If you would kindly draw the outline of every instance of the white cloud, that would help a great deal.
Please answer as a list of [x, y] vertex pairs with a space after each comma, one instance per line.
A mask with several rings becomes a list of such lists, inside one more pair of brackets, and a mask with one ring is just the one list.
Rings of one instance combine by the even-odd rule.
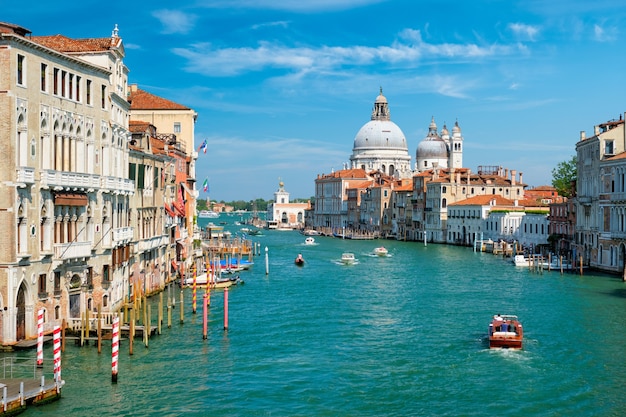
[[536, 26], [528, 25], [520, 23], [512, 23], [507, 26], [516, 36], [518, 40], [536, 41], [536, 37], [539, 33], [539, 28]]
[[409, 29], [400, 32], [400, 39], [389, 46], [380, 46], [374, 47], [357, 45], [345, 47], [322, 46], [318, 47], [291, 47], [275, 43], [263, 41], [254, 47], [225, 48], [221, 49], [215, 48], [209, 43], [198, 43], [185, 48], [175, 48], [172, 53], [187, 59], [186, 71], [207, 75], [208, 76], [233, 76], [248, 72], [270, 69], [283, 69], [296, 72], [307, 71], [327, 71], [343, 67], [392, 64], [414, 66], [423, 59], [432, 59], [447, 58], [452, 60], [465, 59], [477, 59], [511, 54], [519, 50], [519, 45], [511, 46], [495, 44], [484, 46], [471, 43], [465, 44], [444, 43], [440, 44], [430, 44], [422, 41], [420, 31]]
[[594, 40], [601, 42], [608, 42], [613, 41], [617, 38], [617, 34], [618, 30], [614, 27], [603, 27], [595, 23], [594, 28]]
[[274, 27], [278, 26], [283, 28], [287, 28], [288, 27], [290, 22], [288, 21], [274, 21], [272, 22], [268, 22], [257, 24], [251, 26], [252, 29], [255, 30], [261, 29], [267, 27]]
[[194, 27], [197, 17], [192, 14], [187, 14], [177, 10], [171, 10], [161, 9], [153, 12], [152, 16], [156, 18], [163, 25], [163, 29], [162, 33], [169, 34], [173, 34], [177, 33], [184, 34], [188, 33]]

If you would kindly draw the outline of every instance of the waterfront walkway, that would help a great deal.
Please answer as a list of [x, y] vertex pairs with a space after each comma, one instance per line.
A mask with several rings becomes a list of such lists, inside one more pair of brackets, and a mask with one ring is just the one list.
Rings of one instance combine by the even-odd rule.
[[29, 405], [41, 405], [59, 399], [61, 395], [61, 390], [65, 381], [55, 382], [52, 375], [44, 375], [43, 369], [36, 366], [36, 361], [32, 359], [27, 359], [5, 358], [2, 363], [3, 367], [3, 374], [0, 380], [0, 392], [1, 396], [0, 409], [0, 416], [17, 414], [23, 411]]

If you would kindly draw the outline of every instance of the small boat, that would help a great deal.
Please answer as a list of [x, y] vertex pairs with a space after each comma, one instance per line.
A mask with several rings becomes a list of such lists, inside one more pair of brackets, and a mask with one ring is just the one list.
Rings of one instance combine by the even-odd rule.
[[523, 329], [521, 323], [518, 321], [518, 317], [514, 315], [501, 315], [499, 314], [494, 316], [489, 326], [489, 345], [490, 349], [522, 349], [523, 333]]
[[345, 252], [347, 253], [343, 253], [341, 257], [341, 262], [344, 264], [349, 265], [354, 264], [356, 260], [354, 255], [353, 253], [349, 253]]
[[384, 247], [381, 246], [374, 249], [374, 254], [382, 257], [387, 256], [388, 252], [388, 250]]
[[294, 262], [298, 266], [304, 266], [305, 261], [304, 260], [301, 254], [300, 255], [299, 253]]
[[309, 236], [305, 240], [305, 244], [307, 245], [311, 245], [315, 244], [315, 240], [314, 238]]
[[515, 255], [512, 260], [513, 264], [516, 266], [528, 266], [530, 265], [529, 260], [525, 255]]
[[[233, 285], [237, 285], [243, 282], [238, 275], [231, 277], [215, 277], [211, 274], [209, 274], [209, 284], [208, 282], [210, 288], [225, 288], [229, 287]], [[196, 276], [196, 287], [203, 287], [207, 285], [207, 275], [208, 274], [204, 273]], [[184, 284], [185, 287], [193, 287], [193, 277], [191, 276], [185, 279]]]
[[219, 218], [219, 213], [209, 210], [202, 210], [198, 212], [198, 218]]
[[320, 234], [321, 233], [317, 231], [312, 229], [304, 229], [302, 233], [306, 236], [319, 236]]

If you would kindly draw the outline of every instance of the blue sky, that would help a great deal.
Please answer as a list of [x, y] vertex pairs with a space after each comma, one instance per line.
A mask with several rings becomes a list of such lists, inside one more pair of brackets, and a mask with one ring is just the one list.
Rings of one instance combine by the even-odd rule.
[[196, 145], [207, 139], [209, 152], [200, 155], [197, 173], [199, 188], [208, 177], [211, 200], [272, 199], [280, 178], [293, 199], [313, 196], [315, 176], [340, 169], [349, 160], [356, 132], [368, 121], [380, 86], [388, 100], [392, 119], [405, 133], [414, 165], [416, 147], [425, 136], [432, 116], [440, 129], [445, 122], [450, 128], [457, 119], [465, 139], [464, 166], [476, 171], [479, 165], [497, 165], [523, 172], [525, 183], [532, 187], [551, 183], [552, 168], [573, 156], [581, 130], [591, 136], [594, 125], [620, 117], [626, 109], [624, 73], [626, 66], [626, 8], [620, 1], [512, 0], [231, 0], [95, 2], [67, 2], [62, 6], [45, 1], [25, 10], [20, 2], [3, 3], [1, 20], [26, 27], [36, 35], [62, 34], [74, 38], [108, 37], [116, 23], [126, 48], [125, 64], [130, 68], [129, 83], [197, 110]]

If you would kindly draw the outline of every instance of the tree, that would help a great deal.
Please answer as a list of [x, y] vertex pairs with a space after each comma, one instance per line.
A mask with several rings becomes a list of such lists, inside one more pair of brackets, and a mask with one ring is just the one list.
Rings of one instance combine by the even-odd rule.
[[559, 163], [552, 171], [552, 184], [557, 190], [559, 195], [570, 198], [574, 192], [572, 185], [572, 182], [576, 180], [577, 176], [577, 156], [573, 156], [571, 159]]

